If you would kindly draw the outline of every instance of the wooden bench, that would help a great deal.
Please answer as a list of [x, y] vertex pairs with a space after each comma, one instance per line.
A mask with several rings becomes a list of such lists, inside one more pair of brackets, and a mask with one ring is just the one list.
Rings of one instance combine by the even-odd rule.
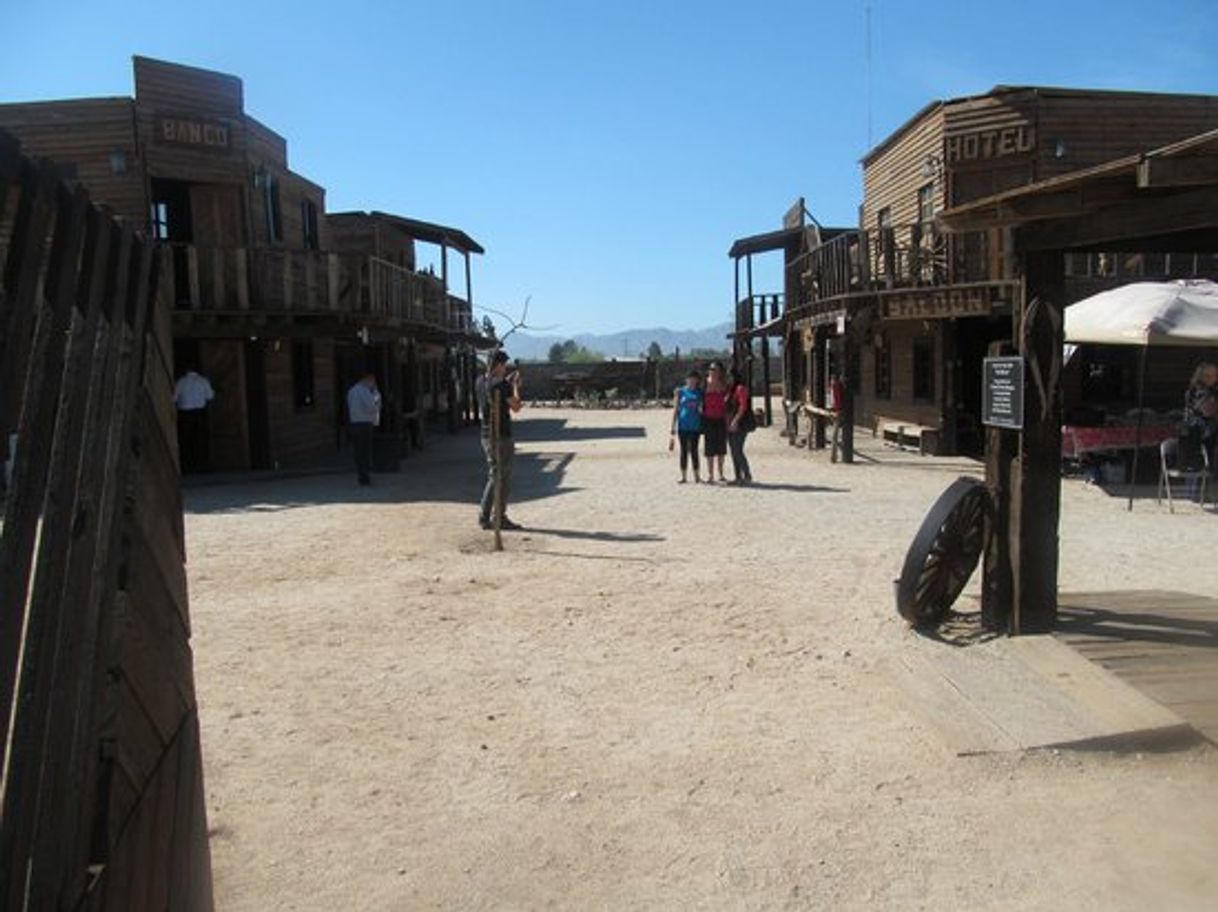
[[909, 420], [876, 415], [873, 437], [877, 437], [887, 444], [891, 444], [899, 449], [916, 449], [922, 456], [937, 450], [939, 427], [922, 425]]

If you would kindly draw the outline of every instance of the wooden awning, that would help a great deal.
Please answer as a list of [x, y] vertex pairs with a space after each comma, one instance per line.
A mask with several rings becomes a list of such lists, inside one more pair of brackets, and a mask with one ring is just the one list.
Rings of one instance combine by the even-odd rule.
[[1184, 235], [1194, 231], [1208, 232], [1216, 227], [1215, 211], [1218, 207], [1218, 130], [1213, 130], [1161, 148], [1033, 183], [948, 209], [937, 217], [937, 224], [949, 234], [1002, 227], [1023, 227], [1052, 221], [1052, 230], [1045, 226], [1046, 237], [1029, 237], [1023, 249], [1118, 243], [1126, 239]]

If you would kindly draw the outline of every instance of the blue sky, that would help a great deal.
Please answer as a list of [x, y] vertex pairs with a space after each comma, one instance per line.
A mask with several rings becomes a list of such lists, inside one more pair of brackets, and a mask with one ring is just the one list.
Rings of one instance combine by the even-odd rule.
[[[777, 228], [783, 210], [801, 194], [822, 224], [854, 224], [861, 191], [858, 162], [868, 141], [865, 6], [872, 16], [871, 137], [877, 142], [932, 98], [983, 92], [998, 82], [1218, 93], [1218, 4], [1213, 0], [1165, 0], [1152, 6], [1119, 0], [989, 2], [858, 0], [751, 3], [614, 0], [603, 2], [244, 2], [14, 2], [4, 11], [6, 53], [0, 56], [0, 99], [15, 100], [132, 93], [130, 55], [143, 54], [229, 72], [244, 78], [247, 110], [288, 138], [291, 166], [327, 188], [329, 209], [375, 208], [460, 226], [489, 251], [475, 262], [475, 300], [513, 313], [531, 295], [530, 322], [568, 333], [648, 326], [701, 327], [729, 317], [733, 279], [726, 251], [734, 237]], [[758, 281], [778, 282], [776, 270], [760, 265]]]

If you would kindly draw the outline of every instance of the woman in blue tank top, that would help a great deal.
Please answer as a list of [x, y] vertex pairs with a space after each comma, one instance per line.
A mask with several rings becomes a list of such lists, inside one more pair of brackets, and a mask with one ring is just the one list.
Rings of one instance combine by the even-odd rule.
[[681, 474], [680, 483], [687, 483], [687, 463], [692, 462], [695, 483], [701, 482], [698, 451], [698, 441], [702, 426], [703, 394], [700, 387], [701, 374], [693, 369], [687, 376], [685, 385], [676, 390], [674, 396], [673, 423], [669, 446], [670, 452], [674, 447], [673, 436], [680, 441], [680, 466]]

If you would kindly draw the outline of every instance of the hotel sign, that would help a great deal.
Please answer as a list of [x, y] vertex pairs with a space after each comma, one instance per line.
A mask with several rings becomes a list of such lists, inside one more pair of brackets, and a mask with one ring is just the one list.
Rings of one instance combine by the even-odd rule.
[[221, 121], [207, 120], [189, 117], [157, 116], [155, 127], [155, 134], [158, 141], [165, 144], [177, 145], [222, 152], [231, 151], [231, 129], [229, 124]]
[[946, 288], [941, 290], [920, 290], [915, 297], [903, 297], [885, 301], [883, 305], [883, 316], [889, 319], [936, 319], [990, 315], [993, 304], [988, 289], [972, 289]]
[[1030, 124], [1020, 124], [1005, 127], [980, 130], [948, 136], [944, 138], [944, 158], [947, 164], [990, 160], [1028, 154], [1036, 149], [1036, 128]]

